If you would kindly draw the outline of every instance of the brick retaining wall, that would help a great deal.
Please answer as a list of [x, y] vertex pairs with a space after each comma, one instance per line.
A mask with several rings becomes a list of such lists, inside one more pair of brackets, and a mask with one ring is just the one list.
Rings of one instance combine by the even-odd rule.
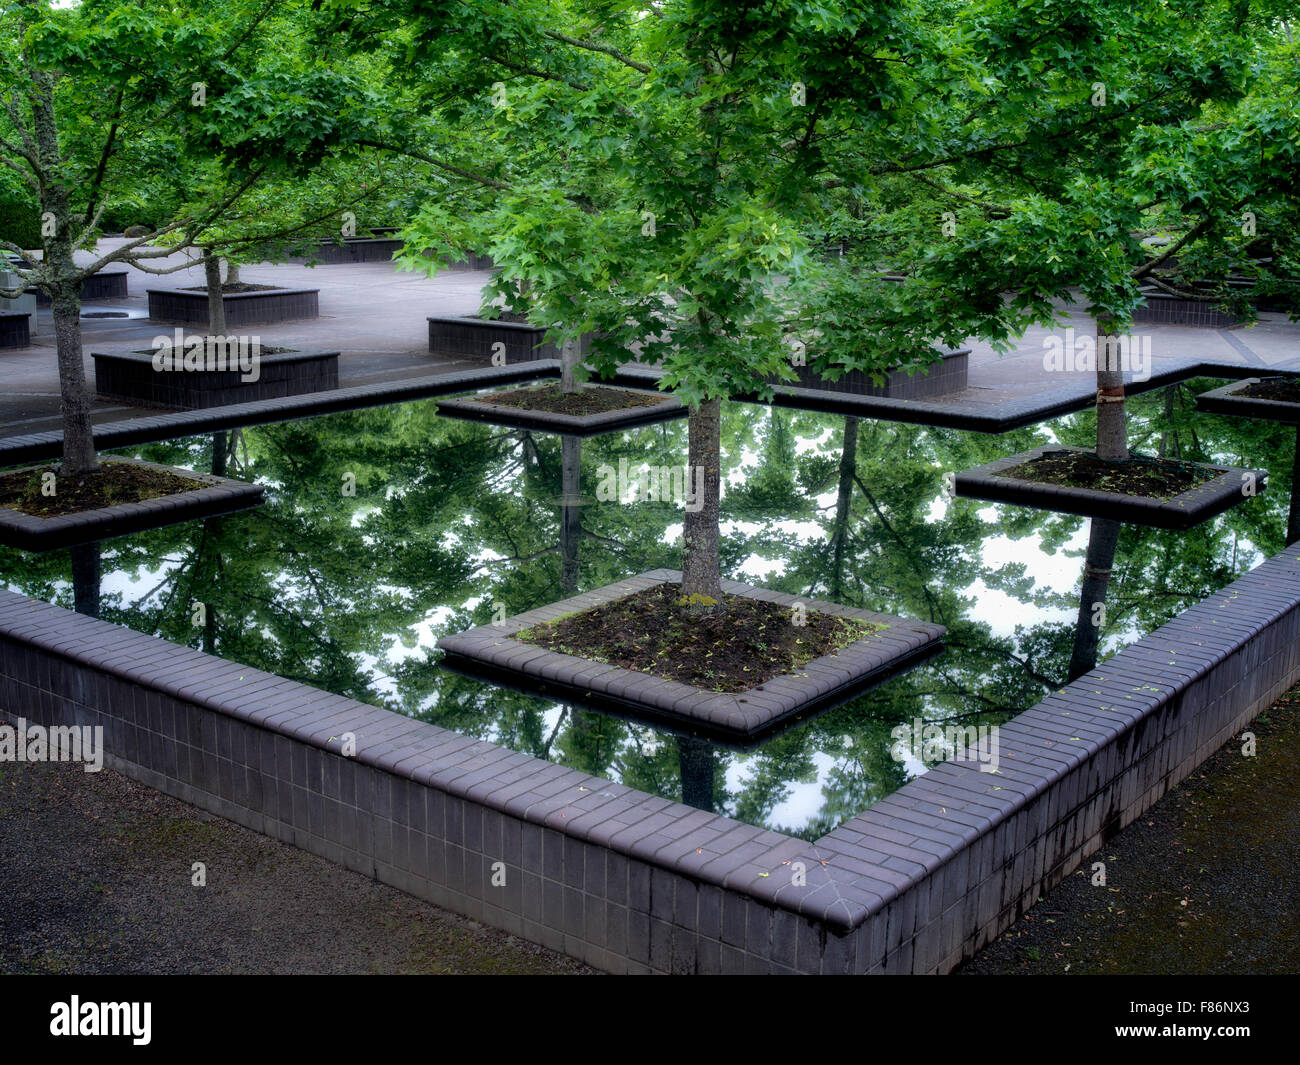
[[[0, 590], [0, 709], [33, 722], [105, 726], [106, 764], [167, 793], [385, 881], [420, 897], [616, 972], [944, 972], [989, 941], [1110, 837], [1144, 811], [1300, 678], [1300, 548], [1291, 547], [1002, 727], [999, 774], [981, 774], [973, 764], [943, 763], [812, 844], [674, 803], [440, 728]], [[794, 886], [789, 870], [799, 861], [807, 868], [807, 885]], [[344, 731], [358, 738], [354, 757], [339, 752]], [[495, 862], [505, 863], [506, 885], [490, 885]]]

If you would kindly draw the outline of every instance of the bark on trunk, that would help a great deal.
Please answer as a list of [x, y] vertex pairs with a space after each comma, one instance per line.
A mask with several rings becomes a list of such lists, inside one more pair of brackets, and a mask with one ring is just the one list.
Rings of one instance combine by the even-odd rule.
[[224, 336], [226, 332], [226, 323], [219, 258], [209, 252], [204, 259], [205, 281], [207, 292], [209, 315], [209, 336]]
[[1096, 667], [1101, 624], [1097, 604], [1104, 605], [1121, 523], [1108, 519], [1092, 518], [1084, 569], [1074, 644], [1070, 661], [1067, 682], [1072, 681]]
[[689, 504], [684, 521], [683, 579], [682, 590], [685, 597], [697, 597], [689, 604], [696, 613], [721, 611], [722, 595], [720, 586], [719, 525], [720, 463], [720, 399], [711, 399], [701, 403], [688, 417], [688, 457], [687, 484], [702, 486], [701, 498]]
[[579, 586], [579, 546], [581, 533], [580, 480], [581, 438], [570, 435], [562, 435], [561, 552], [561, 588], [566, 597], [577, 594]]
[[53, 218], [54, 232], [44, 238], [42, 280], [51, 299], [63, 420], [63, 456], [62, 475], [80, 476], [98, 469], [93, 439], [83, 361], [80, 322], [80, 288], [82, 280], [74, 259], [69, 187], [65, 178], [54, 100], [56, 76], [50, 71], [32, 69], [29, 101], [36, 152], [36, 163], [41, 186], [40, 205], [42, 215]]
[[837, 602], [842, 590], [842, 566], [856, 465], [859, 419], [855, 417], [846, 417], [839, 471], [838, 491], [832, 542], [832, 565], [831, 598]]
[[1286, 542], [1287, 546], [1300, 540], [1300, 424], [1296, 430], [1295, 450], [1293, 459], [1292, 482]]
[[1105, 316], [1099, 316], [1096, 323], [1097, 359], [1097, 457], [1110, 461], [1122, 461], [1128, 459], [1125, 393], [1118, 340], [1113, 346], [1105, 342], [1113, 333], [1114, 320]]
[[51, 301], [60, 385], [63, 429], [63, 459], [60, 476], [80, 477], [99, 469], [94, 445], [88, 392], [84, 370], [80, 321], [80, 299], [78, 282], [76, 287], [68, 287], [51, 294]]
[[227, 259], [226, 261], [226, 285], [240, 284], [240, 265]]
[[580, 391], [579, 383], [575, 375], [576, 368], [581, 363], [583, 354], [582, 345], [578, 338], [568, 338], [563, 341], [561, 348], [561, 391], [566, 394], [573, 394]]

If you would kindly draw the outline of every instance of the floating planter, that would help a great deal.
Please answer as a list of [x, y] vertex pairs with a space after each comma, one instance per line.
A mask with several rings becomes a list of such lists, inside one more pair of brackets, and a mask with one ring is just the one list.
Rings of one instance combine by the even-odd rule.
[[[134, 502], [97, 504], [87, 500], [88, 509], [72, 509], [77, 500], [51, 463], [0, 473], [0, 543], [28, 551], [41, 552], [97, 541], [115, 536], [252, 507], [262, 502], [264, 486], [128, 458], [100, 457], [101, 467], [123, 467], [144, 474], [133, 478], [137, 494], [142, 482], [157, 495]], [[23, 511], [14, 506], [20, 496], [28, 498]], [[45, 509], [48, 514], [30, 513], [34, 509]]]
[[[561, 700], [573, 701], [726, 741], [744, 743], [839, 704], [905, 667], [940, 651], [943, 626], [773, 592], [723, 580], [722, 591], [743, 603], [758, 604], [771, 616], [772, 631], [795, 648], [828, 642], [834, 649], [763, 678], [764, 663], [756, 652], [731, 639], [725, 627], [732, 616], [720, 620], [719, 657], [731, 650], [742, 669], [754, 669], [754, 685], [720, 691], [710, 678], [710, 662], [692, 653], [679, 654], [661, 666], [682, 679], [620, 666], [597, 658], [622, 657], [623, 651], [607, 655], [592, 648], [593, 659], [553, 648], [566, 646], [572, 638], [565, 630], [586, 617], [594, 621], [594, 608], [623, 608], [619, 617], [608, 622], [624, 634], [635, 632], [637, 609], [650, 612], [652, 632], [667, 629], [682, 573], [666, 569], [648, 572], [576, 597], [438, 640], [447, 666]], [[689, 633], [707, 632], [708, 620], [689, 619]], [[731, 676], [719, 662], [719, 676]], [[637, 597], [658, 597], [643, 604]]]
[[1276, 376], [1265, 378], [1248, 378], [1199, 395], [1196, 400], [1198, 410], [1210, 413], [1258, 419], [1296, 426], [1296, 444], [1293, 457], [1292, 484], [1286, 541], [1288, 545], [1300, 541], [1300, 378], [1293, 376]]
[[[319, 317], [318, 289], [289, 289], [270, 286], [247, 286], [244, 291], [222, 293], [227, 327], [272, 323]], [[199, 288], [179, 290], [148, 290], [149, 317], [155, 321], [206, 327], [209, 320], [207, 289]]]
[[338, 389], [338, 351], [310, 351], [265, 347], [253, 352], [198, 352], [193, 360], [185, 357], [182, 343], [175, 348], [182, 353], [176, 359], [164, 358], [164, 352], [146, 350], [115, 353], [93, 353], [97, 394], [104, 398], [173, 409], [199, 409]]
[[[1268, 472], [1135, 456], [1121, 465], [1138, 483], [1152, 486], [1146, 495], [1124, 491], [1122, 486], [1110, 490], [1064, 484], [1078, 475], [1095, 474], [1096, 454], [1088, 449], [1050, 445], [998, 460], [955, 475], [954, 490], [958, 496], [1015, 504], [1166, 529], [1186, 530], [1259, 493], [1267, 484]], [[1159, 491], [1159, 486], [1173, 476], [1186, 484], [1171, 495]]]
[[588, 384], [579, 392], [566, 395], [557, 383], [551, 383], [473, 397], [437, 401], [439, 412], [447, 416], [502, 425], [585, 436], [686, 416], [689, 410], [676, 398], [666, 394]]
[[1199, 395], [1196, 399], [1197, 409], [1209, 413], [1268, 420], [1285, 424], [1300, 425], [1300, 376], [1273, 376], [1265, 378], [1246, 378]]

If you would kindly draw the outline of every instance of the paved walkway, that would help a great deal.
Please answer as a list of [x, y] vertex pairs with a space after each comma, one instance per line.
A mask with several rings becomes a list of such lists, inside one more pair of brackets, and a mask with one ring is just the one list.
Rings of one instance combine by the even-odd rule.
[[[303, 851], [204, 812], [111, 771], [87, 774], [79, 764], [0, 764], [0, 974], [370, 974], [566, 974], [594, 972], [577, 961], [437, 907]], [[193, 862], [205, 863], [206, 886], [192, 885]]]
[[[264, 344], [340, 349], [340, 385], [350, 387], [466, 369], [469, 363], [441, 360], [428, 353], [426, 316], [475, 313], [480, 305], [480, 290], [490, 275], [482, 272], [443, 273], [433, 279], [398, 270], [389, 262], [316, 266], [262, 264], [241, 268], [241, 278], [246, 282], [319, 288], [321, 318], [256, 328]], [[977, 414], [995, 405], [1080, 384], [1092, 389], [1093, 374], [1050, 372], [1043, 365], [1045, 337], [1072, 327], [1079, 335], [1093, 332], [1093, 322], [1075, 306], [1054, 330], [1030, 328], [1009, 353], [999, 357], [985, 341], [973, 340], [968, 390], [932, 402]], [[1153, 325], [1135, 327], [1138, 334], [1151, 337], [1154, 370], [1179, 359], [1211, 360], [1247, 367], [1300, 369], [1300, 325], [1279, 314], [1266, 314], [1254, 327], [1223, 330]], [[0, 437], [59, 429], [59, 397], [50, 311], [39, 311], [31, 348], [0, 352]], [[130, 269], [128, 299], [96, 302], [98, 308], [136, 312], [139, 318], [82, 320], [87, 379], [93, 383], [91, 352], [148, 347], [152, 337], [173, 328], [148, 321], [146, 288], [182, 288], [203, 284], [202, 269], [192, 268], [160, 277]], [[94, 402], [96, 424], [139, 416], [144, 409], [106, 401]], [[114, 247], [121, 241], [105, 240], [102, 248]]]
[[[1276, 974], [1300, 972], [1300, 833], [1300, 795], [1295, 784], [1300, 766], [1300, 691], [1297, 687], [1247, 727], [1256, 736], [1256, 756], [1244, 758], [1239, 737], [1228, 743], [1169, 795], [1093, 855], [1008, 930], [959, 971], [968, 974]], [[1093, 864], [1105, 862], [1106, 885], [1093, 885]]]

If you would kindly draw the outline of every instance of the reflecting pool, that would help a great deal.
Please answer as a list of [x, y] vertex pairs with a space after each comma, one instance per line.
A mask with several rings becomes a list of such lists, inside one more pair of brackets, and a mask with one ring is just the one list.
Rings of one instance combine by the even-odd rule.
[[1103, 610], [1081, 599], [1082, 563], [1091, 528], [1086, 518], [948, 497], [945, 475], [1048, 442], [1089, 446], [1096, 423], [1090, 411], [998, 437], [740, 403], [724, 406], [723, 575], [778, 590], [941, 623], [949, 629], [944, 653], [750, 750], [737, 750], [457, 675], [439, 666], [438, 637], [659, 567], [680, 567], [681, 504], [656, 500], [613, 500], [599, 486], [620, 468], [680, 469], [686, 454], [686, 422], [672, 422], [581, 440], [441, 418], [430, 400], [128, 448], [118, 453], [263, 483], [267, 502], [254, 510], [108, 540], [90, 548], [34, 556], [0, 548], [0, 579], [11, 589], [309, 684], [751, 823], [815, 839], [927, 769], [924, 760], [895, 748], [890, 731], [916, 720], [984, 726], [1002, 722], [1064, 683], [1081, 656], [1105, 658], [1283, 548], [1294, 434], [1289, 427], [1194, 413], [1192, 397], [1219, 382], [1202, 379], [1130, 399], [1132, 449], [1271, 471], [1266, 493], [1187, 533], [1120, 527]]

